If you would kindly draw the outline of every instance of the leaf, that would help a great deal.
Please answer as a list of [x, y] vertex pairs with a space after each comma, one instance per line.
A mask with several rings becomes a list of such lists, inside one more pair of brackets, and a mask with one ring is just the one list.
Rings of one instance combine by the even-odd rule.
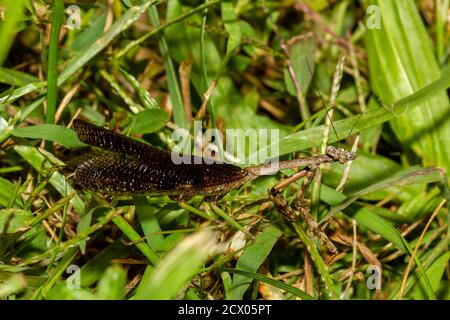
[[[16, 188], [15, 188], [14, 184], [13, 184], [7, 180], [1, 177], [0, 178], [0, 206], [5, 207], [9, 206], [8, 205], [10, 200], [14, 193]], [[15, 204], [20, 205], [18, 206], [23, 207], [23, 205], [20, 200], [20, 197], [17, 197], [16, 200]]]
[[[264, 261], [271, 251], [274, 245], [282, 233], [277, 227], [270, 225], [257, 235], [255, 243], [246, 248], [242, 253], [236, 265], [236, 269], [255, 273], [259, 267]], [[229, 292], [229, 299], [234, 300], [241, 300], [245, 292], [253, 281], [252, 278], [238, 274], [234, 274], [231, 288]]]
[[231, 1], [227, 2], [223, 1], [225, 2], [221, 2], [221, 8], [222, 18], [224, 25], [226, 31], [228, 32], [229, 36], [227, 43], [227, 50], [226, 48], [227, 53], [232, 51], [240, 45], [242, 36], [240, 28], [240, 21], [237, 16], [235, 12], [235, 5]]
[[[239, 91], [235, 88], [231, 77], [225, 74], [221, 74], [212, 98], [216, 112], [216, 116], [224, 119], [227, 128], [260, 128], [269, 129], [273, 128], [279, 130], [281, 136], [287, 132], [288, 128], [266, 117], [255, 113], [249, 105], [245, 104]], [[201, 24], [201, 18], [197, 13], [178, 23], [173, 24], [165, 30], [165, 35], [168, 43], [171, 49], [171, 56], [179, 63], [186, 60], [193, 61], [192, 76], [192, 84], [199, 96], [203, 97], [207, 89], [205, 86], [204, 79], [202, 72], [202, 61], [200, 53], [201, 39], [201, 32], [195, 28], [191, 28], [186, 25], [190, 23], [197, 24]], [[222, 57], [214, 41], [206, 33], [204, 39], [205, 65], [208, 66], [208, 74], [210, 78], [214, 77], [219, 70], [222, 64]], [[182, 14], [184, 8], [179, 0], [169, 0], [167, 7], [167, 18], [169, 21], [176, 18]], [[204, 6], [211, 4], [216, 0], [204, 2]], [[195, 11], [194, 9], [187, 12]]]
[[[405, 241], [400, 232], [396, 229], [388, 222], [368, 209], [358, 204], [354, 203], [343, 210], [346, 215], [356, 220], [361, 225], [378, 234], [387, 241], [392, 243], [404, 252], [408, 254], [409, 250], [405, 244]], [[320, 199], [332, 206], [334, 206], [342, 202], [346, 198], [345, 195], [323, 184], [322, 183], [320, 193]]]
[[[386, 157], [366, 152], [363, 150], [357, 150], [357, 158], [353, 161], [349, 177], [345, 185], [345, 190], [347, 194], [351, 194], [368, 187], [382, 180], [388, 179], [402, 170], [402, 166], [398, 163]], [[345, 167], [338, 163], [331, 164], [329, 171], [327, 167], [324, 168], [324, 176], [323, 180], [325, 184], [332, 186], [337, 186], [341, 180]], [[381, 193], [380, 200], [384, 198], [389, 192], [389, 191]]]
[[[91, 224], [92, 218], [92, 214], [95, 209], [94, 207], [92, 210], [91, 210], [83, 216], [81, 217], [76, 229], [78, 235], [87, 231]], [[83, 238], [79, 243], [80, 250], [83, 255], [85, 254], [87, 238]]]
[[[314, 73], [315, 62], [316, 42], [315, 37], [308, 37], [304, 39], [296, 41], [289, 46], [289, 56], [295, 76], [302, 93], [305, 95], [308, 90], [310, 84]], [[297, 96], [297, 92], [289, 72], [286, 67], [284, 71], [284, 79], [288, 92], [293, 96]]]
[[13, 234], [27, 231], [30, 227], [30, 223], [33, 218], [32, 214], [29, 211], [16, 209], [4, 209], [0, 211], [0, 236], [2, 235], [5, 229], [5, 224], [8, 223], [8, 227], [6, 230], [6, 234]]
[[61, 144], [67, 148], [72, 148], [86, 146], [78, 138], [76, 134], [73, 130], [58, 125], [50, 124], [44, 124], [38, 125], [30, 126], [14, 129], [12, 133], [13, 136], [25, 138], [40, 139], [57, 142]]
[[134, 244], [148, 260], [153, 265], [155, 265], [159, 259], [159, 257], [151, 247], [146, 244], [148, 243], [142, 242], [142, 238], [138, 232], [121, 216], [117, 216], [113, 218], [113, 221], [120, 230], [126, 235], [128, 239], [132, 241]]
[[65, 282], [58, 282], [43, 296], [48, 300], [98, 300], [98, 298], [91, 292], [89, 290], [80, 288], [81, 289], [73, 288], [74, 289], [69, 288]]
[[140, 99], [145, 108], [148, 109], [159, 108], [159, 105], [157, 101], [153, 98], [151, 96], [148, 90], [147, 90], [141, 85], [137, 79], [122, 68], [120, 66], [116, 65], [117, 70], [118, 69], [131, 85], [137, 92]]
[[[75, 246], [66, 251], [63, 257], [59, 260], [51, 271], [49, 275], [44, 284], [34, 292], [33, 299], [39, 298], [44, 295], [51, 289], [64, 273], [68, 273], [77, 272], [78, 268], [74, 270], [70, 268], [72, 262], [78, 254], [78, 250]], [[73, 273], [71, 277], [75, 277], [80, 274], [77, 274]]]
[[[159, 34], [158, 36], [159, 48], [161, 52], [162, 56], [164, 60], [164, 66], [166, 70], [167, 79], [168, 83], [168, 88], [171, 101], [173, 108], [173, 116], [175, 124], [182, 128], [188, 128], [189, 126], [184, 108], [183, 102], [179, 85], [178, 77], [171, 57], [169, 53], [169, 47], [164, 34]], [[148, 15], [153, 26], [156, 27], [160, 26], [158, 11], [154, 6], [148, 8]]]
[[55, 121], [55, 116], [57, 105], [57, 74], [59, 43], [59, 38], [64, 16], [64, 4], [63, 0], [54, 0], [52, 6], [50, 36], [48, 47], [46, 51], [47, 57], [47, 70], [46, 74], [47, 86], [47, 90], [45, 114], [45, 122], [52, 125]]
[[71, 46], [72, 50], [80, 52], [85, 50], [97, 40], [102, 35], [106, 21], [107, 14], [105, 12], [99, 16], [92, 22], [90, 23], [89, 27], [83, 30], [74, 40]]
[[327, 0], [304, 0], [305, 3], [312, 9], [316, 11], [319, 11], [325, 8], [329, 5]]
[[[115, 37], [132, 25], [142, 14], [149, 7], [156, 4], [158, 1], [149, 1], [139, 6], [133, 6], [128, 10], [118, 19], [111, 26], [103, 35], [95, 40], [87, 49], [80, 52], [73, 57], [67, 64], [64, 70], [60, 74], [58, 78], [58, 87], [62, 84], [71, 76], [80, 69], [88, 62], [97, 55], [113, 41]], [[42, 88], [46, 86], [46, 82], [38, 82], [36, 83], [32, 83], [16, 89], [13, 92], [9, 97], [0, 98], [0, 103], [4, 103], [7, 100], [11, 102], [20, 97], [26, 94]]]
[[161, 109], [150, 109], [137, 113], [134, 119], [134, 124], [132, 127], [132, 132], [139, 134], [145, 134], [155, 132], [159, 130], [164, 127], [168, 120], [168, 113]]
[[12, 44], [14, 40], [15, 36], [18, 31], [18, 25], [22, 17], [22, 12], [24, 8], [26, 1], [22, 0], [7, 0], [2, 2], [3, 17], [0, 22], [0, 33], [2, 36], [0, 50], [0, 66], [2, 66], [4, 62], [7, 57]]
[[[384, 219], [367, 209], [357, 204], [354, 203], [343, 210], [346, 215], [356, 220], [360, 224], [379, 235], [388, 241], [393, 243], [398, 248], [407, 254], [411, 255], [413, 251], [408, 243], [397, 229], [395, 228]], [[344, 195], [329, 187], [323, 185], [321, 186], [320, 199], [331, 205], [335, 205], [346, 198]], [[421, 273], [424, 274], [420, 279], [425, 288], [429, 298], [435, 298], [428, 279], [426, 276], [423, 265], [416, 255], [415, 261]]]

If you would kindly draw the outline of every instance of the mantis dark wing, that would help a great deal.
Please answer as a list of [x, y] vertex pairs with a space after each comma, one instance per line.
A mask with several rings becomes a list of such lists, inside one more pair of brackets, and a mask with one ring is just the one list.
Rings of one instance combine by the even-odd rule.
[[113, 150], [118, 152], [130, 154], [148, 159], [160, 160], [163, 157], [170, 157], [170, 154], [154, 147], [140, 142], [109, 130], [99, 127], [81, 120], [77, 119], [73, 121], [73, 128], [77, 134], [78, 138], [84, 143], [104, 149], [109, 150]]
[[76, 183], [87, 189], [109, 195], [163, 194], [176, 195], [186, 195], [190, 196], [200, 194], [211, 195], [224, 193], [238, 187], [250, 179], [251, 175], [246, 171], [236, 166], [228, 164], [182, 164], [176, 164], [172, 161], [170, 152], [163, 151], [132, 139], [81, 121], [76, 121], [73, 126], [81, 141], [105, 149], [86, 154], [68, 163], [68, 171]]

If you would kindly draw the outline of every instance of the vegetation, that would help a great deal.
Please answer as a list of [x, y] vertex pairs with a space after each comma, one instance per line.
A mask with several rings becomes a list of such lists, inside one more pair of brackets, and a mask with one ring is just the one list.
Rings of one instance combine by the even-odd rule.
[[[450, 168], [450, 126], [448, 89], [450, 85], [450, 42], [449, 1], [324, 0], [272, 1], [224, 0], [80, 1], [76, 7], [59, 0], [0, 0], [0, 299], [446, 299], [450, 298], [448, 179], [446, 174]], [[170, 151], [177, 143], [171, 134], [177, 127], [194, 131], [194, 119], [202, 122], [203, 129], [276, 129], [280, 136], [270, 143], [279, 147], [280, 160], [323, 153], [328, 143], [358, 151], [353, 163], [324, 165], [308, 190], [312, 214], [340, 251], [333, 260], [315, 237], [307, 234], [304, 222], [291, 224], [273, 206], [266, 191], [294, 170], [258, 178], [214, 203], [200, 196], [181, 203], [164, 196], [105, 197], [79, 188], [59, 169], [84, 146], [70, 128], [73, 118], [80, 118]], [[288, 200], [293, 200], [300, 185], [298, 181], [282, 191]], [[260, 142], [245, 150], [245, 157], [265, 151]]]

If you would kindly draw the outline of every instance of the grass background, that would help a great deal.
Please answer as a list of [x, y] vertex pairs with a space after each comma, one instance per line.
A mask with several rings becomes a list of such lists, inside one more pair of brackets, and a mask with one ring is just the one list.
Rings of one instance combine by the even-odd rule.
[[[141, 1], [79, 1], [80, 29], [69, 29], [68, 1], [0, 1], [0, 272], [0, 298], [6, 299], [439, 299], [450, 298], [448, 183], [446, 174], [450, 166], [450, 126], [448, 89], [450, 85], [449, 0], [308, 1], [197, 1], [193, 0]], [[82, 144], [68, 127], [75, 116], [102, 126], [108, 124], [123, 133], [169, 150], [175, 145], [170, 135], [175, 127], [190, 129], [194, 119], [202, 119], [204, 128], [280, 129], [279, 148], [283, 159], [317, 153], [338, 139], [331, 129], [319, 92], [333, 113], [333, 125], [340, 140], [353, 133], [345, 147], [357, 146], [358, 158], [352, 163], [345, 185], [338, 187], [346, 167], [336, 164], [324, 167], [310, 189], [311, 211], [337, 246], [341, 255], [330, 265], [326, 264], [327, 254], [320, 244], [305, 233], [303, 224], [288, 224], [267, 200], [267, 190], [292, 170], [258, 179], [211, 205], [199, 196], [186, 203], [176, 203], [165, 196], [106, 199], [87, 191], [77, 190], [54, 167]], [[333, 76], [343, 56], [342, 79], [333, 83]], [[292, 200], [299, 185], [291, 185], [284, 194]], [[373, 269], [382, 271], [378, 278]], [[266, 151], [261, 145], [256, 152]]]

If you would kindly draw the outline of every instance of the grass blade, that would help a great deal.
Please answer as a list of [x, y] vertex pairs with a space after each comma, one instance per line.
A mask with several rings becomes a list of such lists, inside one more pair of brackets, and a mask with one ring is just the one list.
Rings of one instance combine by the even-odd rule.
[[58, 55], [59, 37], [63, 18], [64, 4], [63, 0], [55, 0], [52, 9], [52, 20], [48, 56], [47, 85], [47, 99], [46, 114], [45, 119], [47, 124], [53, 124], [55, 119], [55, 115], [57, 102], [57, 69]]
[[[281, 235], [281, 231], [274, 226], [268, 226], [261, 234], [257, 235], [255, 243], [244, 250], [236, 265], [236, 269], [248, 272], [255, 273], [259, 267], [264, 261], [269, 254], [277, 240]], [[252, 279], [244, 275], [238, 273], [233, 276], [231, 287], [229, 294], [229, 299], [234, 300], [241, 300], [245, 292], [251, 284]]]
[[281, 289], [304, 300], [314, 300], [316, 299], [303, 291], [279, 281], [273, 279], [265, 276], [258, 273], [241, 270], [237, 269], [225, 268], [220, 268], [219, 271], [232, 273], [263, 282]]
[[215, 234], [207, 229], [203, 229], [183, 239], [169, 252], [160, 260], [155, 269], [145, 280], [140, 283], [134, 299], [146, 299], [150, 300], [159, 299], [173, 299], [177, 294], [186, 284], [199, 270], [201, 266], [211, 254], [217, 252], [218, 246], [215, 239]]
[[13, 136], [18, 137], [36, 139], [40, 139], [57, 142], [61, 144], [67, 148], [73, 148], [87, 146], [79, 140], [76, 134], [73, 130], [58, 125], [48, 124], [43, 125], [37, 125], [19, 128], [15, 129], [12, 133]]
[[[450, 88], [450, 68], [444, 71], [439, 79], [424, 87], [418, 90], [409, 96], [398, 101], [388, 108], [381, 108], [369, 109], [358, 122], [359, 115], [354, 116], [341, 120], [335, 121], [334, 126], [339, 137], [346, 137], [352, 129], [354, 134], [358, 133], [366, 129], [382, 124], [393, 119], [399, 115], [409, 113], [416, 108], [422, 106], [424, 102], [432, 98], [436, 95], [440, 95], [442, 91]], [[325, 126], [321, 125], [316, 127], [297, 132], [287, 136], [283, 137], [278, 141], [258, 151], [261, 155], [266, 153], [273, 148], [279, 147], [279, 154], [283, 155], [321, 145], [324, 127]], [[337, 138], [333, 134], [329, 138], [330, 143], [335, 142]], [[261, 161], [268, 160], [260, 157]], [[257, 155], [253, 154], [254, 158]]]
[[[413, 0], [397, 1], [388, 1], [376, 0], [369, 3], [377, 6], [380, 10], [382, 25], [380, 29], [371, 29], [366, 32], [366, 43], [371, 81], [374, 91], [385, 103], [390, 104], [410, 95], [439, 78], [441, 73], [433, 51], [431, 41], [417, 11], [416, 5]], [[411, 147], [422, 160], [425, 166], [436, 165], [450, 169], [450, 141], [449, 100], [444, 90], [440, 91], [425, 101], [421, 103], [419, 108], [410, 109], [407, 113], [397, 112], [398, 117], [391, 119], [390, 124], [395, 134], [404, 146]], [[422, 61], [427, 61], [426, 65]]]
[[[167, 76], [168, 78], [168, 89], [173, 109], [173, 113], [174, 121], [179, 127], [187, 129], [189, 126], [185, 112], [182, 98], [177, 75], [171, 57], [170, 57], [168, 45], [164, 35], [159, 33], [157, 36], [158, 37], [159, 47], [163, 58]], [[148, 14], [151, 22], [154, 26], [156, 28], [160, 26], [159, 18], [157, 10], [155, 7], [150, 7], [148, 10]]]

